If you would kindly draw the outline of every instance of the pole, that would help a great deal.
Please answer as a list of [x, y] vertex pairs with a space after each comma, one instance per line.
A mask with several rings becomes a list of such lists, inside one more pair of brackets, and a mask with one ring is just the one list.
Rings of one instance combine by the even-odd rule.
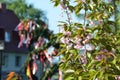
[[0, 51], [1, 52], [0, 55], [0, 80], [2, 80], [2, 51]]

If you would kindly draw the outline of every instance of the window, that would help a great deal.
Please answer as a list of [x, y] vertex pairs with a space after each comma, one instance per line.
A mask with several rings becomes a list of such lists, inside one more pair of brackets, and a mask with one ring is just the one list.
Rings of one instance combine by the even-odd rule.
[[16, 56], [15, 59], [15, 65], [16, 67], [20, 67], [21, 65], [21, 56]]
[[0, 9], [2, 9], [2, 3], [0, 3]]
[[2, 28], [0, 28], [0, 40], [4, 40], [4, 29]]
[[12, 31], [12, 40], [14, 41], [18, 41], [19, 43], [19, 36], [18, 31]]
[[5, 31], [5, 42], [10, 42], [11, 40], [11, 35], [9, 31]]
[[6, 67], [7, 67], [8, 63], [8, 55], [3, 55], [2, 60], [2, 65]]

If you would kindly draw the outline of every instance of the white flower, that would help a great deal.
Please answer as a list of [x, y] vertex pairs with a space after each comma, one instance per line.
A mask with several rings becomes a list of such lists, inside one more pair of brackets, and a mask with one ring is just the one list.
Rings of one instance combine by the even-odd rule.
[[90, 21], [89, 26], [93, 26], [94, 24], [94, 22], [92, 21]]
[[86, 56], [85, 55], [81, 55], [81, 62], [82, 64], [86, 64], [87, 62]]
[[79, 49], [83, 47], [81, 44], [77, 44], [73, 46], [75, 47], [74, 48], [79, 50]]
[[93, 35], [92, 34], [88, 34], [86, 38], [88, 39], [92, 39], [93, 37]]
[[62, 8], [62, 9], [66, 9], [67, 8], [63, 2], [60, 3], [62, 4], [60, 4]]
[[120, 76], [116, 76], [115, 78], [116, 80], [120, 80]]
[[82, 39], [78, 36], [76, 36], [75, 39], [76, 42], [77, 40], [77, 43], [81, 41]]
[[62, 37], [60, 40], [61, 42], [65, 44], [69, 44], [69, 38]]
[[96, 55], [95, 59], [99, 61], [101, 61], [101, 60], [103, 57], [103, 55], [99, 54], [100, 55]]
[[67, 48], [69, 51], [72, 46], [72, 44], [68, 44], [67, 47]]
[[71, 32], [69, 31], [64, 31], [63, 34], [69, 37], [71, 34]]
[[85, 45], [86, 49], [86, 50], [91, 51], [95, 49], [95, 46], [92, 44], [87, 44]]

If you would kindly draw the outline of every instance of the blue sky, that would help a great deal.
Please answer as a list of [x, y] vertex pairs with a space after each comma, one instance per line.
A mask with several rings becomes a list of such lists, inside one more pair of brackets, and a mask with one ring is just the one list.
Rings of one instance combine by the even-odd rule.
[[49, 21], [49, 29], [54, 31], [54, 33], [57, 33], [59, 30], [58, 26], [57, 28], [58, 22], [59, 20], [63, 20], [62, 19], [60, 16], [62, 12], [62, 11], [60, 7], [54, 7], [54, 4], [49, 0], [26, 0], [28, 4], [33, 4], [34, 7], [40, 9], [44, 11]]
[[[34, 7], [40, 9], [44, 11], [49, 21], [48, 25], [49, 23], [49, 29], [54, 31], [54, 33], [58, 33], [59, 31], [59, 27], [56, 25], [58, 25], [58, 21], [65, 21], [66, 20], [65, 13], [64, 15], [63, 11], [60, 6], [56, 7], [54, 7], [54, 4], [49, 0], [26, 0], [28, 4], [33, 4]], [[72, 21], [78, 21], [75, 17], [75, 15], [72, 15]], [[65, 17], [60, 17], [63, 15]]]

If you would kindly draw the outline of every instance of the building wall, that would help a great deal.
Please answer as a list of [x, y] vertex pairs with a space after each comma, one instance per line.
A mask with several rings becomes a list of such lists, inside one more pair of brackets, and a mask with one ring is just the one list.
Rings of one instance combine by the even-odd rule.
[[[5, 79], [8, 73], [12, 71], [17, 72], [21, 72], [19, 71], [25, 69], [23, 67], [24, 64], [26, 60], [27, 56], [27, 54], [19, 53], [1, 53], [4, 55], [2, 55], [4, 59], [3, 60], [2, 62], [4, 63], [2, 67], [2, 78], [4, 78]], [[15, 65], [16, 61], [16, 57], [19, 56], [20, 58], [20, 62], [16, 62], [19, 63], [21, 64], [17, 66]], [[3, 56], [8, 56], [6, 58]], [[5, 59], [5, 63], [4, 61]], [[22, 67], [23, 69], [21, 69]]]
[[[26, 47], [18, 48], [19, 38], [18, 32], [15, 32], [14, 30], [19, 23], [20, 21], [20, 19], [16, 16], [14, 12], [6, 8], [6, 4], [0, 3], [0, 7], [1, 5], [0, 10], [0, 41], [4, 41], [5, 42], [4, 47], [4, 52], [2, 52], [3, 56], [2, 54], [2, 77], [5, 78], [10, 71], [19, 72], [23, 65], [25, 61], [27, 56], [26, 52], [28, 51]], [[17, 58], [15, 57], [20, 58], [20, 62], [21, 63], [17, 66], [14, 65], [18, 63], [19, 63], [19, 60], [19, 59], [15, 59]], [[4, 80], [6, 79], [1, 79]], [[22, 79], [25, 80], [27, 79]], [[16, 62], [17, 60], [18, 62]], [[19, 53], [16, 53], [17, 52]]]

